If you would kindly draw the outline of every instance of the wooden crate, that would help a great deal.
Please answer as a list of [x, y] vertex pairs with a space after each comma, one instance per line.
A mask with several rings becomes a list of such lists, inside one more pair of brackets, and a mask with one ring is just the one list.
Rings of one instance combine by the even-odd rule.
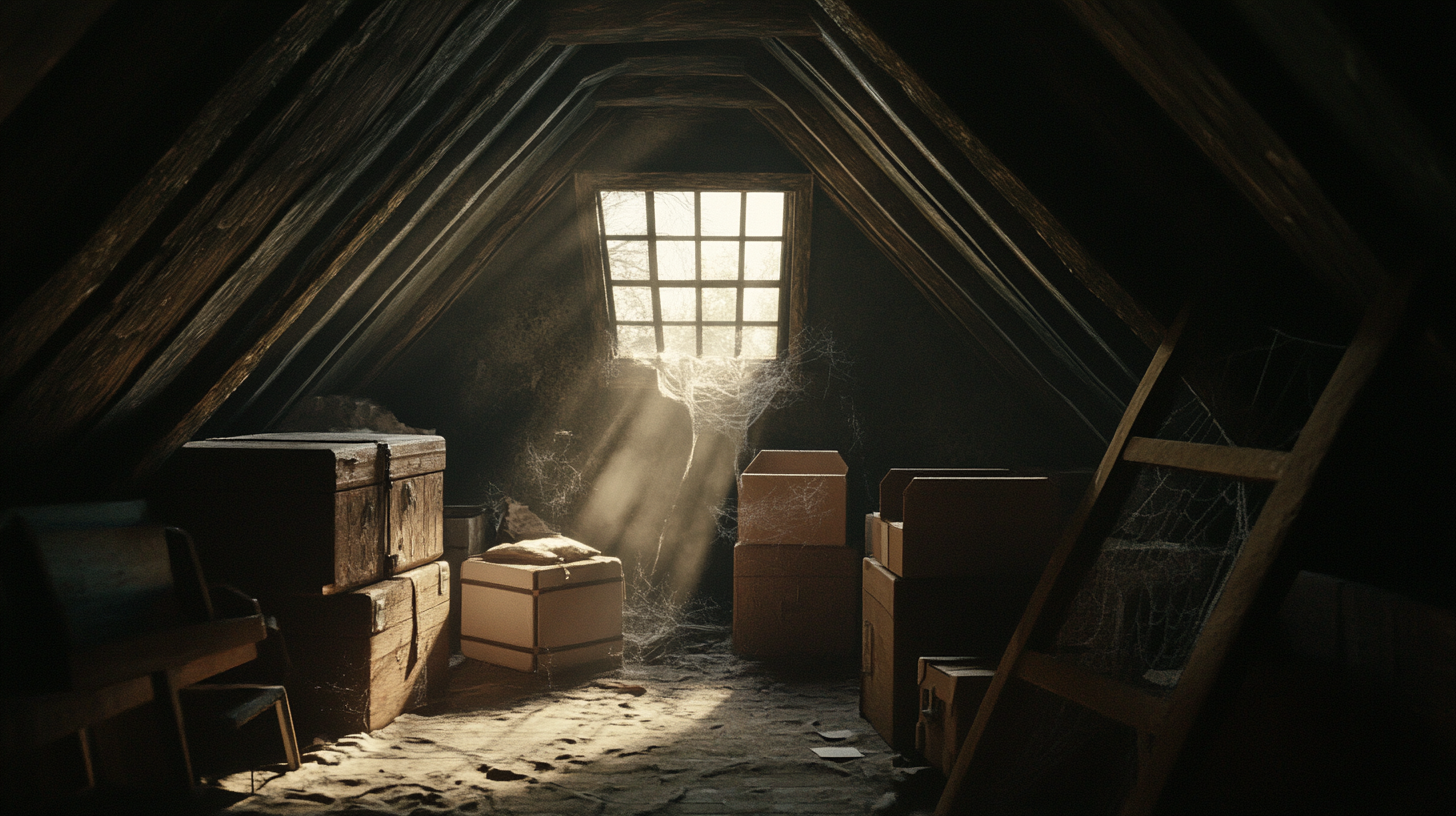
[[468, 657], [526, 672], [567, 668], [587, 664], [620, 662], [622, 651], [623, 574], [619, 558], [596, 556], [588, 559], [555, 566], [501, 564], [470, 557], [462, 565], [461, 651]]
[[759, 659], [802, 660], [852, 659], [859, 647], [861, 555], [854, 548], [741, 543], [734, 546], [733, 643], [735, 653]]
[[919, 715], [916, 731], [916, 750], [930, 765], [944, 774], [954, 767], [957, 755], [995, 673], [996, 663], [995, 658], [965, 657], [921, 657], [918, 663]]
[[442, 557], [444, 439], [439, 436], [361, 433], [286, 433], [222, 438], [188, 443], [169, 461], [156, 502], [157, 517], [192, 533], [208, 575], [261, 595], [293, 592], [338, 593], [361, 587]]
[[918, 712], [918, 659], [924, 655], [969, 654], [999, 657], [1018, 622], [1033, 587], [1032, 581], [977, 580], [962, 577], [904, 578], [895, 575], [873, 558], [862, 559], [862, 624], [860, 713], [893, 748], [905, 752], [914, 751]]
[[380, 729], [402, 713], [418, 707], [446, 691], [449, 656], [445, 627], [449, 612], [450, 572], [448, 563], [439, 560], [350, 592], [325, 596], [313, 594], [270, 596], [259, 599], [265, 613], [276, 617], [287, 644], [293, 668], [286, 684], [297, 729], [303, 739], [320, 734], [336, 735]]

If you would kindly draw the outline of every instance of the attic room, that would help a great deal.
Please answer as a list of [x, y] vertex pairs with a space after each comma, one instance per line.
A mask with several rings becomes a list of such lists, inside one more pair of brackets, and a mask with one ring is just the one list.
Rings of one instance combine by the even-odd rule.
[[[0, 8], [0, 429], [4, 442], [4, 802], [13, 812], [392, 813], [1448, 812], [1456, 801], [1456, 504], [1453, 333], [1453, 6], [1324, 0], [1029, 0], [1021, 3], [852, 0], [194, 0], [13, 0]], [[526, 640], [510, 640], [506, 601], [525, 603]]]

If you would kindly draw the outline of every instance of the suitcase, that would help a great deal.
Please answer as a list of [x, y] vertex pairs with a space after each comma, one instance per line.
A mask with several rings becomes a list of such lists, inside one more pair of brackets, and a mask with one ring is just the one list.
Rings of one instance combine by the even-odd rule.
[[947, 776], [954, 767], [960, 749], [977, 714], [980, 704], [994, 677], [996, 666], [995, 659], [967, 657], [921, 657], [918, 669], [920, 711], [916, 732], [916, 750], [931, 766]]
[[983, 655], [998, 660], [1020, 619], [1034, 586], [1034, 581], [984, 580], [962, 577], [928, 578], [900, 578], [872, 558], [863, 558], [861, 676], [860, 712], [894, 750], [913, 752], [918, 714], [918, 659], [923, 656], [953, 654]]
[[401, 713], [417, 708], [446, 691], [450, 648], [445, 633], [449, 613], [450, 571], [447, 562], [437, 561], [350, 592], [326, 596], [314, 594], [267, 596], [259, 599], [264, 613], [276, 617], [286, 642], [292, 669], [285, 681], [296, 726], [303, 737], [373, 731], [388, 725]]
[[817, 660], [846, 658], [852, 661], [859, 647], [859, 624], [861, 553], [847, 546], [804, 546], [738, 543], [734, 548], [733, 621], [733, 649], [739, 654], [752, 658], [784, 660]]
[[620, 664], [623, 650], [622, 626], [623, 574], [619, 558], [598, 556], [561, 565], [545, 566], [492, 563], [476, 558], [466, 559], [461, 568], [461, 650], [467, 657], [522, 671], [552, 670], [592, 664]]
[[292, 592], [338, 594], [442, 558], [444, 439], [438, 436], [364, 433], [286, 433], [221, 438], [187, 443], [167, 464], [155, 505], [161, 519], [191, 532], [208, 575], [259, 595]]

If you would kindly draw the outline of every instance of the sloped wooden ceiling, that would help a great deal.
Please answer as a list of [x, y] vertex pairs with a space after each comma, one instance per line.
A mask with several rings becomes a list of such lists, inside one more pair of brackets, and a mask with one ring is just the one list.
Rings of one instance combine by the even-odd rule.
[[[1011, 384], [1091, 435], [1105, 434], [1114, 424], [1183, 282], [1151, 310], [1135, 298], [850, 8], [838, 0], [767, 2], [716, 0], [521, 3], [510, 0], [310, 0], [267, 7], [281, 22], [77, 250], [8, 313], [0, 344], [0, 433], [12, 461], [7, 498], [54, 497], [143, 479], [222, 408], [230, 416], [275, 417], [301, 396], [370, 381], [447, 308], [510, 235], [569, 175], [577, 157], [608, 129], [621, 107], [677, 106], [746, 108], [812, 170], [820, 186], [929, 300]], [[1338, 299], [1356, 308], [1385, 273], [1286, 148], [1229, 87], [1155, 3], [1066, 1], [1066, 6], [1184, 130]], [[254, 25], [267, 14], [220, 1], [212, 13], [252, 14]]]

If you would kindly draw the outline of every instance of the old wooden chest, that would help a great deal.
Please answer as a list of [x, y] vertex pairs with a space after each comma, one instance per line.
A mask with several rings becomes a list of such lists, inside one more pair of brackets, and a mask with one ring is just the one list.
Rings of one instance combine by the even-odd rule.
[[194, 537], [207, 574], [260, 595], [287, 592], [338, 593], [360, 587], [442, 557], [444, 438], [428, 435], [356, 433], [279, 433], [212, 439], [188, 443], [169, 462], [155, 503], [159, 518], [188, 530]]
[[450, 649], [445, 629], [450, 609], [450, 571], [448, 563], [439, 560], [350, 592], [327, 596], [312, 594], [278, 595], [259, 598], [265, 614], [275, 616], [286, 640], [292, 668], [286, 684], [297, 729], [302, 737], [372, 731], [387, 725], [400, 714], [420, 706], [446, 690]]

